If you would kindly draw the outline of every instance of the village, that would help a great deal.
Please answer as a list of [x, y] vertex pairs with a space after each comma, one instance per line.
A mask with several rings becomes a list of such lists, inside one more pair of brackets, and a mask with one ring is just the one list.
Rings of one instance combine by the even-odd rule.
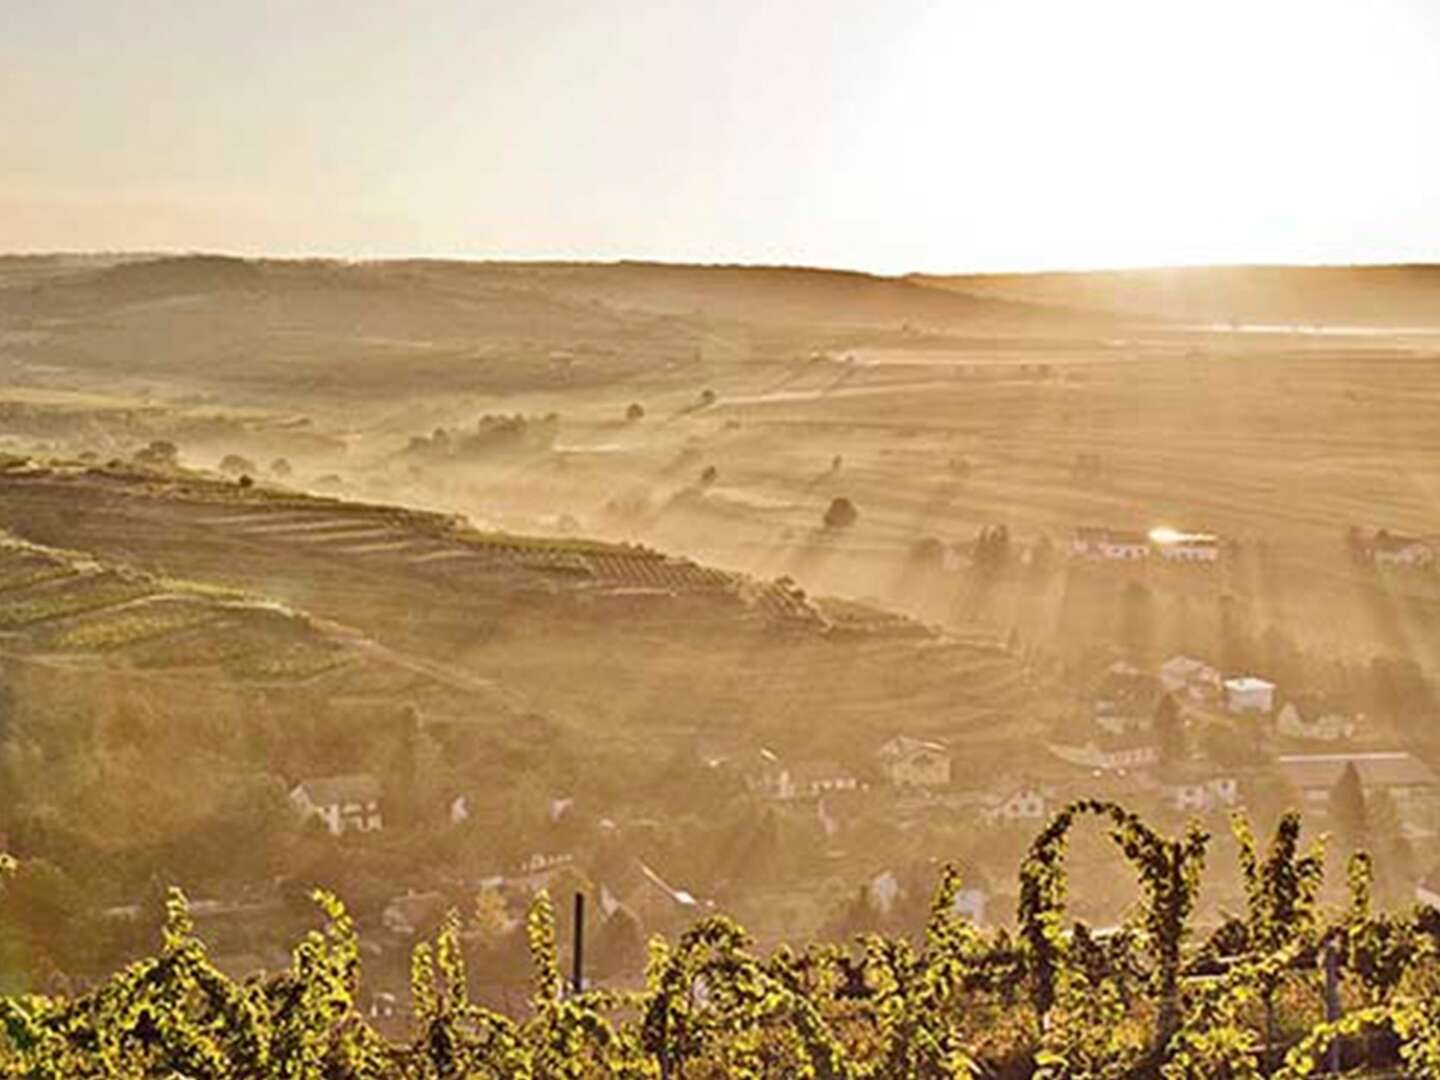
[[[374, 941], [391, 943], [396, 958], [454, 906], [466, 914], [466, 935], [513, 961], [524, 912], [539, 888], [547, 888], [563, 907], [576, 892], [588, 897], [594, 978], [601, 982], [639, 955], [646, 936], [679, 931], [708, 910], [735, 913], [764, 945], [816, 935], [842, 939], [866, 929], [914, 929], [922, 918], [941, 862], [958, 860], [965, 881], [955, 903], [976, 924], [1006, 925], [1016, 898], [1003, 890], [1029, 841], [1054, 811], [1077, 798], [1111, 799], [1175, 831], [1196, 818], [1215, 834], [1226, 834], [1231, 812], [1242, 811], [1264, 829], [1287, 807], [1302, 810], [1311, 833], [1329, 832], [1337, 848], [1363, 841], [1380, 852], [1391, 902], [1440, 897], [1440, 802], [1440, 778], [1386, 718], [1366, 713], [1361, 695], [1285, 681], [1264, 670], [1224, 670], [1214, 658], [1175, 654], [1149, 665], [1120, 656], [1077, 670], [1025, 655], [1040, 697], [1049, 703], [1044, 741], [1002, 769], [974, 767], [966, 740], [905, 731], [844, 758], [781, 753], [762, 745], [697, 747], [687, 764], [696, 814], [715, 813], [738, 823], [720, 840], [695, 824], [630, 817], [553, 792], [533, 850], [485, 873], [390, 897], [382, 904]], [[297, 814], [313, 820], [341, 844], [386, 829], [383, 785], [372, 775], [305, 778], [289, 794]], [[1203, 532], [1078, 529], [1070, 553], [1075, 561], [1217, 563], [1224, 558], [1224, 538]], [[1433, 542], [1380, 532], [1362, 542], [1364, 556], [1380, 566], [1433, 567]], [[1082, 882], [1093, 873], [1100, 901], [1078, 910], [1103, 924], [1120, 916], [1104, 866], [1078, 854], [1070, 871]], [[448, 798], [444, 826], [461, 831], [470, 825], [470, 796], [462, 791]], [[488, 991], [502, 1007], [517, 991], [498, 980]], [[1344, 820], [1350, 798], [1360, 798], [1366, 823]], [[399, 985], [377, 991], [380, 1010], [401, 991]], [[719, 874], [695, 870], [706, 863], [728, 868]]]

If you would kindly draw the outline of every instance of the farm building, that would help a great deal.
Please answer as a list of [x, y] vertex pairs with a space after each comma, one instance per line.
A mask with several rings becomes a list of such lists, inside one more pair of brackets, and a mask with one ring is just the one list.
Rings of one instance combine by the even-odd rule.
[[942, 743], [900, 735], [886, 742], [877, 752], [887, 781], [898, 786], [932, 787], [949, 785], [951, 778], [952, 761], [949, 751]]
[[290, 793], [289, 799], [305, 817], [318, 817], [333, 836], [349, 831], [375, 831], [382, 828], [381, 800], [381, 785], [375, 777], [362, 773], [303, 780]]
[[1148, 558], [1151, 552], [1150, 540], [1144, 533], [1098, 527], [1083, 526], [1076, 528], [1071, 550], [1073, 557], [1109, 561], [1142, 561]]
[[1275, 683], [1253, 676], [1242, 676], [1224, 680], [1226, 707], [1232, 713], [1270, 713], [1274, 706]]

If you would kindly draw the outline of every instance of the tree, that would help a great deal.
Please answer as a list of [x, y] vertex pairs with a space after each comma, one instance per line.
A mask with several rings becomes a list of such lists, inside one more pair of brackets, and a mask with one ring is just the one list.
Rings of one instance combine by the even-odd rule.
[[487, 887], [482, 889], [476, 894], [472, 915], [472, 922], [478, 941], [482, 948], [489, 950], [497, 948], [509, 934], [512, 925], [507, 906], [498, 889]]
[[974, 550], [974, 560], [977, 566], [986, 570], [996, 570], [1001, 568], [1009, 561], [1010, 543], [1008, 528], [1003, 523], [993, 527], [983, 526], [976, 539]]
[[292, 473], [292, 467], [286, 458], [280, 457], [271, 462], [270, 469], [272, 475], [283, 478], [289, 477]]
[[223, 457], [219, 464], [220, 471], [229, 475], [253, 474], [258, 471], [254, 463], [241, 455], [231, 453]]
[[843, 497], [835, 497], [831, 502], [825, 513], [823, 520], [826, 527], [834, 529], [846, 528], [854, 524], [858, 518], [858, 510], [850, 499]]
[[408, 826], [416, 823], [420, 815], [418, 809], [419, 752], [422, 735], [422, 723], [418, 710], [411, 704], [402, 709], [397, 721], [397, 738], [385, 779], [386, 804], [384, 810], [387, 821], [399, 826]]
[[1155, 620], [1153, 594], [1149, 587], [1142, 582], [1132, 581], [1124, 589], [1121, 602], [1120, 633], [1121, 644], [1132, 659], [1141, 660], [1147, 656], [1153, 645]]
[[1179, 705], [1173, 693], [1165, 693], [1157, 703], [1154, 715], [1154, 728], [1158, 742], [1161, 761], [1168, 764], [1178, 763], [1186, 758], [1187, 750], [1184, 724]]
[[713, 465], [707, 465], [702, 471], [700, 478], [700, 482], [701, 486], [706, 487], [713, 485], [718, 479], [718, 469]]
[[1329, 812], [1331, 821], [1341, 842], [1350, 850], [1357, 850], [1366, 843], [1369, 832], [1368, 814], [1364, 789], [1354, 762], [1348, 762], [1329, 795]]
[[134, 455], [135, 461], [142, 464], [158, 466], [171, 467], [178, 465], [178, 448], [174, 443], [166, 440], [154, 440]]
[[642, 405], [637, 402], [632, 402], [627, 408], [625, 412], [625, 417], [627, 421], [634, 422], [641, 420], [645, 415], [645, 411]]

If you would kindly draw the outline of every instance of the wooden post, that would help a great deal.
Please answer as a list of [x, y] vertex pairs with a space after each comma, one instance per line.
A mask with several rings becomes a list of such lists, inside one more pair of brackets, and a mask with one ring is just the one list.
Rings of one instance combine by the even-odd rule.
[[573, 975], [572, 980], [573, 993], [578, 996], [583, 990], [583, 969], [584, 923], [585, 906], [583, 893], [578, 891], [574, 895]]
[[[1326, 944], [1323, 954], [1325, 1013], [1328, 1023], [1340, 1020], [1342, 1013], [1339, 990], [1340, 951], [1338, 941], [1332, 936]], [[1334, 1039], [1327, 1050], [1326, 1070], [1331, 1073], [1339, 1073], [1341, 1065], [1341, 1047], [1339, 1039]]]

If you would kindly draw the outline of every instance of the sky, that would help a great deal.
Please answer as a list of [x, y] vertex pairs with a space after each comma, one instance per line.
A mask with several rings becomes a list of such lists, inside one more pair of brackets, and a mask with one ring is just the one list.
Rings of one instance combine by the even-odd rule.
[[292, 255], [619, 259], [817, 265], [896, 273], [1229, 263], [1440, 261], [1440, 0], [521, 0], [4, 0], [0, 31], [0, 251], [163, 250]]

